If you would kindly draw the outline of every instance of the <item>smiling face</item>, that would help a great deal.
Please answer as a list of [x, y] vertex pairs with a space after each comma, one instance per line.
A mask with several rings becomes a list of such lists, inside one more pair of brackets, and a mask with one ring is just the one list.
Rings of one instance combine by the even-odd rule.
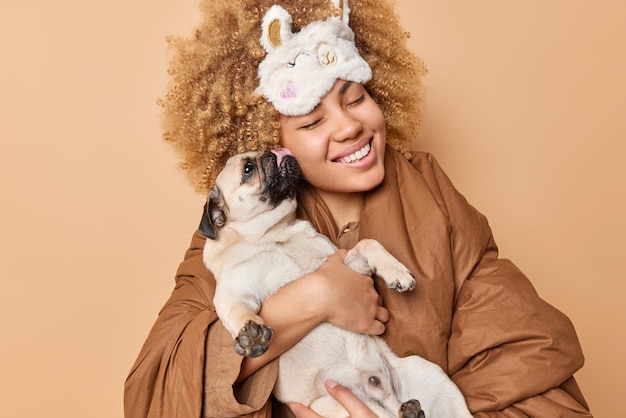
[[384, 157], [386, 138], [385, 120], [381, 111], [362, 84], [337, 80], [331, 90], [311, 113], [301, 116], [279, 116], [280, 145], [290, 150], [299, 163], [304, 177], [322, 196], [368, 191], [380, 184], [384, 176]]

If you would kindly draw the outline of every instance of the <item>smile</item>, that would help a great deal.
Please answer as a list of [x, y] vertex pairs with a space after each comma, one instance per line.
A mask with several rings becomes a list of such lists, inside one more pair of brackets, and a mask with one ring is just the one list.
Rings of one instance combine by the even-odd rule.
[[368, 155], [371, 149], [371, 147], [369, 143], [363, 147], [363, 148], [356, 152], [348, 156], [342, 158], [338, 160], [339, 162], [346, 163], [352, 163], [361, 159]]

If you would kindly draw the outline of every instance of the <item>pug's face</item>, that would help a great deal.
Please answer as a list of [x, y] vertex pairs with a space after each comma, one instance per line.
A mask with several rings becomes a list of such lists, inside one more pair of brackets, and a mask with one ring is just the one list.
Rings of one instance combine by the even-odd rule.
[[254, 222], [254, 218], [273, 209], [286, 200], [292, 201], [295, 209], [295, 198], [300, 177], [300, 169], [296, 159], [285, 150], [281, 150], [262, 154], [251, 152], [235, 155], [228, 160], [216, 180], [215, 184], [210, 190], [203, 217], [200, 226], [200, 232], [209, 238], [216, 239], [216, 229], [223, 226], [228, 222]]

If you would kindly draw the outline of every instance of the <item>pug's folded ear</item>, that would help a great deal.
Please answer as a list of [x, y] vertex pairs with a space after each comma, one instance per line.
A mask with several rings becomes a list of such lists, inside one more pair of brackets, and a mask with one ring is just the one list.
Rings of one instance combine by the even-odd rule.
[[224, 207], [224, 201], [223, 196], [220, 190], [217, 186], [213, 186], [210, 191], [207, 201], [204, 206], [203, 213], [199, 227], [199, 232], [208, 238], [212, 239], [216, 239], [217, 236], [216, 227], [220, 227], [224, 225], [226, 219], [223, 207]]

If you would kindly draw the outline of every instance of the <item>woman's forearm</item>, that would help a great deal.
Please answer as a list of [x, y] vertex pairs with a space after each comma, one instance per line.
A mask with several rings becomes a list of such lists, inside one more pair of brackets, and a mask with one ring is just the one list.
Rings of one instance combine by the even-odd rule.
[[243, 361], [238, 381], [243, 380], [290, 348], [321, 323], [326, 321], [338, 327], [356, 332], [377, 335], [383, 334], [385, 328], [384, 323], [389, 320], [389, 312], [381, 304], [380, 297], [375, 289], [373, 281], [369, 276], [359, 274], [344, 264], [345, 251], [341, 250], [329, 257], [323, 265], [314, 272], [286, 285], [264, 302], [259, 314], [268, 326], [274, 329], [274, 335], [267, 352], [256, 358], [247, 358]]
[[300, 340], [324, 320], [323, 315], [319, 312], [318, 305], [312, 302], [314, 292], [315, 278], [313, 273], [286, 285], [264, 302], [259, 314], [267, 325], [275, 331], [267, 351], [262, 355], [255, 358], [245, 358], [242, 364], [240, 373], [237, 382], [241, 381], [283, 353]]

